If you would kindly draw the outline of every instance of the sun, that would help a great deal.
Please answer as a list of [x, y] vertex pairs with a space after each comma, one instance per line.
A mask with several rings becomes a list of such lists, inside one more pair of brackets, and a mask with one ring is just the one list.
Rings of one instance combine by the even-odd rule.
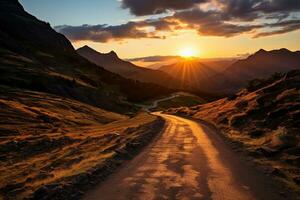
[[197, 56], [197, 51], [194, 49], [190, 47], [187, 47], [183, 49], [180, 51], [180, 56], [184, 58], [192, 58]]

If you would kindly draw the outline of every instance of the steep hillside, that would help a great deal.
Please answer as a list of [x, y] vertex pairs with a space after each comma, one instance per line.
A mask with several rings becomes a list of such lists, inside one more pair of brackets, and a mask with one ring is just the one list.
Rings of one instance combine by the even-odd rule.
[[52, 29], [50, 25], [37, 19], [24, 11], [20, 3], [16, 0], [2, 0], [0, 3], [0, 84], [19, 88], [23, 88], [55, 94], [74, 99], [103, 108], [120, 112], [130, 111], [130, 106], [123, 103], [126, 99], [130, 101], [140, 101], [167, 93], [170, 91], [154, 84], [149, 84], [141, 83], [123, 78], [91, 63], [77, 54], [71, 44], [63, 35], [59, 34]]
[[119, 58], [117, 54], [113, 51], [112, 51], [108, 53], [101, 53], [87, 46], [80, 47], [82, 48], [77, 49], [77, 53], [84, 57], [90, 61], [98, 65], [103, 67], [109, 71], [125, 76], [128, 76], [129, 74], [138, 72], [143, 70], [143, 68], [137, 66], [129, 62], [123, 60]]
[[105, 70], [78, 55], [68, 40], [62, 35], [57, 33], [47, 24], [26, 13], [17, 0], [0, 0], [0, 7], [0, 151], [0, 199], [78, 199], [84, 190], [101, 180], [144, 146], [163, 128], [163, 121], [159, 118], [143, 113], [136, 113], [137, 109], [130, 101], [144, 101], [148, 99], [167, 94], [172, 91], [154, 84], [141, 83], [137, 81], [129, 80]]
[[240, 148], [247, 151], [249, 155], [254, 157], [256, 161], [265, 165], [264, 170], [280, 179], [296, 190], [300, 191], [300, 179], [299, 175], [300, 161], [300, 134], [299, 136], [300, 124], [300, 70], [294, 70], [280, 76], [278, 75], [257, 85], [255, 91], [252, 87], [249, 92], [246, 89], [237, 94], [230, 97], [206, 104], [189, 108], [169, 109], [169, 113], [187, 116], [197, 119], [202, 119], [215, 125], [221, 129], [224, 136], [234, 143], [236, 148]]
[[165, 87], [174, 88], [179, 88], [178, 81], [170, 76], [160, 71], [139, 67], [129, 62], [123, 60], [119, 58], [117, 54], [113, 50], [109, 53], [105, 54], [104, 53], [100, 53], [91, 48], [87, 46], [77, 49], [77, 53], [94, 63], [105, 68], [107, 70], [118, 74], [124, 77], [135, 80], [148, 83], [155, 83], [161, 85]]

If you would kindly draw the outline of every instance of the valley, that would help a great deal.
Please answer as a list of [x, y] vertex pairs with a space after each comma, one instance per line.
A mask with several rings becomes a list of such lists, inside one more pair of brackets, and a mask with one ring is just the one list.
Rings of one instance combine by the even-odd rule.
[[[244, 10], [240, 8], [241, 1], [230, 1], [231, 5], [223, 5], [228, 1], [184, 1], [173, 0], [171, 4], [161, 1], [136, 4], [135, 0], [118, 1], [74, 2], [71, 6], [64, 1], [42, 2], [7, 0], [0, 0], [0, 200], [49, 200], [98, 199], [117, 200], [121, 199], [220, 200], [270, 199], [287, 200], [300, 199], [300, 55], [297, 37], [274, 40], [272, 35], [283, 34], [298, 28], [297, 14], [289, 16], [289, 7], [276, 4], [264, 13], [263, 8], [276, 1], [259, 2]], [[268, 23], [249, 23], [253, 17], [263, 16]], [[237, 30], [241, 30], [244, 38], [246, 34], [256, 34], [249, 40], [241, 39]], [[110, 22], [94, 25], [84, 22], [92, 19]], [[264, 25], [271, 33], [258, 33]], [[262, 44], [261, 34], [271, 38]], [[222, 44], [216, 39], [225, 33]], [[241, 13], [255, 9], [253, 12], [237, 17]], [[280, 7], [285, 7], [284, 13], [277, 13]], [[279, 15], [278, 24], [271, 24]], [[62, 19], [73, 25], [63, 25]], [[88, 10], [74, 10], [79, 6]], [[274, 31], [279, 26], [284, 26], [282, 30]], [[142, 67], [136, 63], [149, 63]], [[61, 13], [62, 8], [69, 12]]]

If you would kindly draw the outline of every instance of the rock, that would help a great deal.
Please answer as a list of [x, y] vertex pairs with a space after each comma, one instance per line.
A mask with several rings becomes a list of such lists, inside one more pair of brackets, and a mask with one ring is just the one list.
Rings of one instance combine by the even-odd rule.
[[44, 199], [48, 194], [49, 196], [50, 190], [47, 186], [42, 186], [42, 187], [35, 191], [33, 197], [34, 195], [33, 199]]
[[285, 153], [286, 153], [290, 155], [299, 156], [300, 156], [300, 147], [295, 147], [287, 149], [286, 148]]
[[259, 166], [259, 167], [264, 173], [268, 175], [273, 174], [271, 173], [275, 170], [274, 169], [272, 166], [266, 165], [268, 166]]
[[228, 124], [229, 121], [226, 115], [226, 113], [221, 113], [219, 119], [219, 123], [224, 124]]
[[268, 114], [268, 119], [271, 119], [278, 118], [284, 115], [288, 112], [288, 110], [284, 108], [278, 108], [280, 109], [276, 109], [276, 110], [269, 113]]
[[19, 194], [26, 191], [25, 188], [18, 188], [20, 189], [16, 189], [9, 192], [8, 193], [7, 195], [10, 197], [13, 197], [14, 200], [18, 195]]
[[259, 96], [256, 100], [259, 105], [260, 108], [264, 108], [269, 107], [275, 105], [275, 101], [272, 96], [273, 95], [268, 94], [264, 94], [264, 95]]
[[242, 101], [237, 102], [235, 106], [239, 109], [243, 109], [248, 106], [248, 101], [244, 100], [240, 100]]
[[14, 190], [19, 189], [24, 187], [24, 183], [15, 183], [17, 182], [9, 184], [2, 188], [1, 187], [1, 191], [8, 192]]
[[78, 193], [79, 195], [83, 195], [85, 193], [83, 191], [79, 190]]
[[228, 96], [227, 99], [229, 101], [235, 100], [238, 96], [236, 94], [232, 94]]
[[257, 148], [256, 151], [262, 154], [267, 157], [270, 157], [278, 153], [279, 151], [277, 149], [273, 149], [268, 147], [259, 147], [261, 148]]
[[137, 142], [131, 142], [133, 143], [128, 143], [126, 144], [126, 148], [133, 148], [133, 149], [138, 147], [142, 145], [141, 144]]
[[279, 194], [284, 197], [285, 195], [286, 197], [286, 193], [282, 191], [280, 191]]
[[235, 127], [239, 127], [243, 125], [247, 122], [247, 115], [243, 113], [242, 114], [238, 114], [233, 116], [230, 120], [230, 122], [231, 126]]
[[274, 168], [271, 173], [273, 175], [283, 178], [287, 177], [286, 176], [282, 171], [282, 170], [278, 168]]
[[113, 135], [117, 137], [119, 137], [121, 135], [117, 132], [113, 132], [115, 133], [110, 133]]
[[284, 160], [289, 164], [293, 165], [300, 168], [300, 157], [296, 158], [292, 158]]
[[42, 114], [40, 115], [38, 115], [37, 118], [38, 119], [44, 122], [45, 123], [53, 123], [58, 121], [60, 120], [55, 117], [50, 116]]
[[263, 136], [264, 132], [263, 130], [254, 130], [249, 132], [250, 137], [255, 138]]
[[4, 128], [0, 128], [0, 136], [9, 136], [20, 135], [20, 132], [16, 130], [6, 129]]
[[88, 183], [89, 182], [89, 178], [88, 178], [87, 174], [82, 174], [77, 177], [76, 178], [75, 183], [78, 183], [79, 185], [83, 185]]
[[291, 70], [293, 71], [289, 71], [286, 75], [287, 78], [291, 78], [295, 77], [300, 76], [300, 71], [298, 70]]
[[298, 176], [299, 177], [294, 177], [293, 180], [297, 185], [300, 185], [300, 177]]
[[129, 154], [129, 152], [123, 149], [119, 149], [115, 150], [115, 151], [117, 155], [117, 158], [124, 160], [122, 159], [129, 159], [133, 157]]

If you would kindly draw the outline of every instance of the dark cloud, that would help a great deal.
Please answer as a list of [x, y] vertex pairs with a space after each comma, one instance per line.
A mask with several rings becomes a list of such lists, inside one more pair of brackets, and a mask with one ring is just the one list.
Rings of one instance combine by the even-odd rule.
[[[100, 42], [104, 43], [109, 41], [113, 39], [114, 40], [119, 40], [133, 38], [158, 38], [163, 39], [166, 37], [157, 35], [157, 30], [171, 30], [171, 26], [174, 25], [174, 22], [169, 22], [163, 19], [159, 20], [148, 20], [137, 22], [129, 22], [125, 24], [113, 26], [103, 25], [93, 25], [71, 26], [66, 25], [58, 26], [54, 27], [57, 31], [65, 35], [69, 39], [73, 41], [88, 40], [96, 42]], [[148, 31], [144, 29], [149, 27], [153, 29]]]
[[283, 13], [299, 11], [300, 9], [300, 0], [142, 0], [122, 0], [122, 8], [129, 9], [131, 13], [137, 16], [157, 14], [166, 12], [167, 10], [171, 10], [178, 11], [186, 9], [195, 8], [202, 3], [206, 3], [213, 2], [217, 3], [222, 10], [223, 18], [237, 18], [245, 20], [252, 20], [257, 18], [261, 16], [261, 14], [275, 13], [276, 12]]
[[290, 16], [291, 13], [300, 11], [300, 0], [217, 0], [222, 8], [222, 14], [225, 19], [230, 19], [232, 20], [237, 19], [246, 21], [250, 21], [261, 18], [270, 18], [277, 19], [281, 20]]
[[254, 9], [260, 11], [267, 13], [282, 12], [288, 12], [299, 11], [300, 9], [300, 1], [298, 0], [261, 0], [261, 3]]
[[136, 15], [137, 16], [151, 15], [156, 14], [160, 14], [165, 12], [168, 10], [179, 10], [191, 8], [197, 4], [205, 2], [207, 0], [123, 0], [122, 3], [122, 7], [124, 8], [128, 8], [132, 14]]
[[[246, 33], [250, 33], [254, 38], [286, 33], [300, 29], [300, 0], [171, 0], [123, 0], [122, 4], [124, 8], [128, 8], [134, 15], [144, 15], [162, 13], [168, 10], [173, 10], [174, 14], [156, 19], [150, 19], [134, 22], [129, 22], [125, 24], [115, 26], [103, 25], [61, 26], [55, 27], [56, 30], [66, 35], [71, 41], [85, 40], [89, 40], [97, 42], [106, 42], [112, 40], [119, 40], [131, 38], [166, 38], [160, 35], [160, 31], [174, 32], [175, 30], [188, 29], [195, 29], [200, 35], [230, 37]], [[200, 4], [205, 2], [206, 6], [199, 7]]]
[[[291, 16], [296, 13], [294, 12], [299, 10], [299, 0], [285, 0], [287, 1], [279, 0], [218, 0], [219, 9], [211, 10], [201, 10], [199, 7], [183, 11], [177, 12], [171, 17], [187, 24], [192, 28], [198, 31], [200, 35], [219, 36], [230, 37], [241, 34], [251, 32], [258, 32], [253, 37], [262, 37], [277, 34], [281, 34], [300, 29], [299, 12], [296, 16], [296, 20], [290, 20]], [[277, 20], [277, 23], [265, 23], [266, 20]], [[253, 22], [257, 23], [241, 23], [241, 21]], [[267, 29], [267, 31], [261, 32], [261, 29]], [[277, 28], [277, 31], [272, 29]], [[260, 20], [260, 22], [256, 21]], [[290, 4], [292, 5], [285, 5]]]
[[297, 30], [299, 30], [300, 28], [300, 20], [287, 20], [289, 21], [284, 21], [277, 23], [267, 25], [268, 27], [273, 28], [280, 28], [272, 31], [261, 32], [255, 35], [254, 38], [256, 38], [268, 36], [282, 34]]
[[143, 57], [137, 58], [127, 59], [127, 61], [133, 62], [137, 61], [144, 62], [160, 62], [172, 59], [176, 59], [180, 57], [178, 56], [150, 56], [148, 57]]
[[189, 26], [196, 30], [202, 35], [219, 36], [230, 37], [239, 34], [251, 31], [258, 28], [261, 28], [261, 25], [244, 25], [232, 24], [228, 22], [224, 21], [224, 18], [222, 14], [218, 11], [205, 11], [198, 9], [192, 9], [194, 10], [183, 11], [185, 12], [176, 13], [173, 17], [176, 19], [181, 21], [181, 22], [189, 24]]
[[262, 1], [260, 0], [220, 0], [219, 3], [220, 4], [222, 8], [222, 12], [219, 14], [221, 14], [223, 18], [228, 20], [234, 18], [234, 19], [247, 20], [247, 21], [256, 19], [257, 18], [259, 14], [255, 11], [255, 7]]

